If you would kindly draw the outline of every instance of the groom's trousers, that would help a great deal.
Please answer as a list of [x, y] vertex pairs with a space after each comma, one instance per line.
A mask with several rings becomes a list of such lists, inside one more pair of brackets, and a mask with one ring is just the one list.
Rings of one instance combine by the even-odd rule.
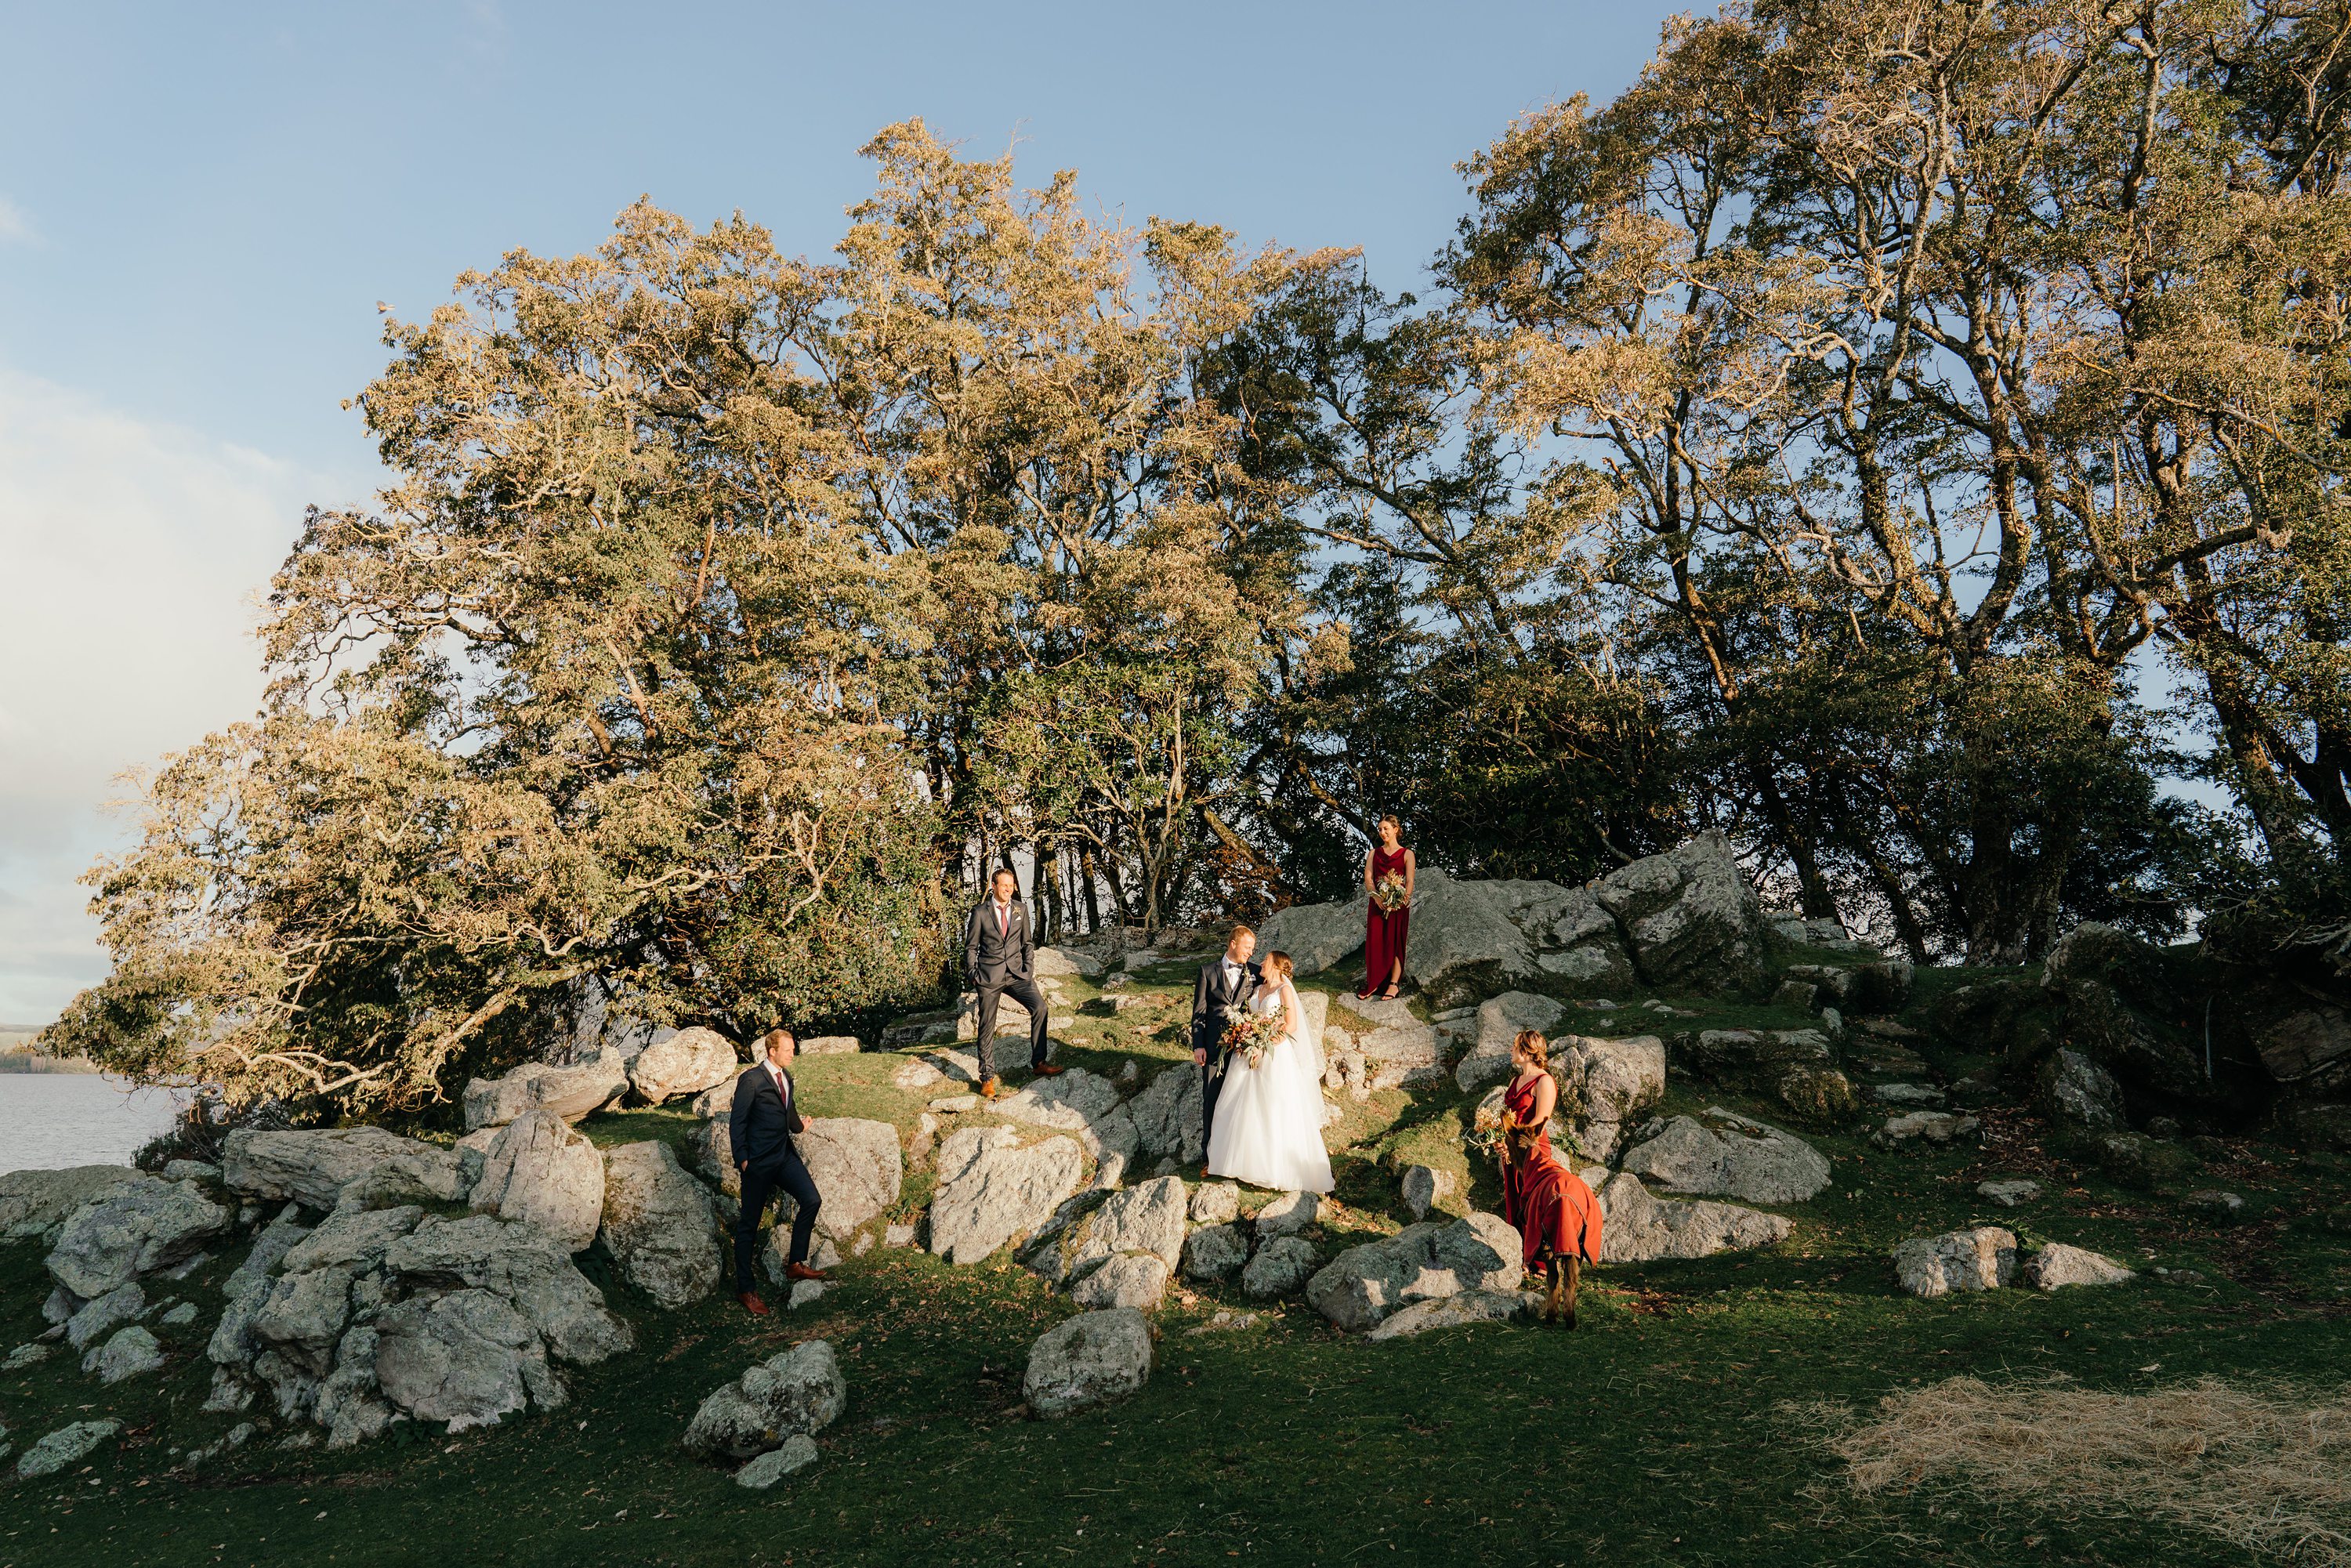
[[764, 1211], [779, 1193], [789, 1197], [794, 1206], [788, 1262], [806, 1261], [820, 1202], [819, 1191], [796, 1150], [788, 1147], [764, 1162], [757, 1162], [742, 1173], [740, 1211], [735, 1236], [735, 1275], [737, 1292], [750, 1292], [756, 1289], [755, 1264]]
[[1032, 1070], [1047, 1061], [1050, 1020], [1047, 1002], [1034, 981], [1017, 977], [977, 985], [977, 1030], [974, 1048], [981, 1081], [995, 1075], [992, 1056], [996, 1023], [1000, 998], [1008, 994], [1028, 1010], [1029, 1018], [1030, 1063]]

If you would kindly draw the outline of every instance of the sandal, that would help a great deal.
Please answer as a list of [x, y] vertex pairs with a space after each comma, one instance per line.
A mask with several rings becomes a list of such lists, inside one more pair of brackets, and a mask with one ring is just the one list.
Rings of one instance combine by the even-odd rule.
[[1400, 993], [1398, 983], [1391, 982], [1381, 994], [1383, 999], [1395, 1000], [1399, 998]]

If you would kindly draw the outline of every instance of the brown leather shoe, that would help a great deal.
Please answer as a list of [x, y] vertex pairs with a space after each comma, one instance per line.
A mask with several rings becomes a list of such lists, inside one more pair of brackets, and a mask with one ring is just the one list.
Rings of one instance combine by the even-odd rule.
[[756, 1292], [746, 1291], [738, 1294], [738, 1301], [752, 1315], [768, 1315], [771, 1310]]
[[1050, 1062], [1035, 1065], [1032, 1069], [1032, 1075], [1038, 1077], [1055, 1077], [1062, 1074], [1067, 1071], [1064, 1067]]
[[992, 1101], [999, 1097], [1003, 1092], [1000, 1077], [991, 1075], [978, 1085], [977, 1092], [981, 1097]]
[[788, 1264], [786, 1273], [788, 1280], [794, 1281], [825, 1281], [829, 1277], [826, 1271], [813, 1268], [802, 1262], [792, 1262]]

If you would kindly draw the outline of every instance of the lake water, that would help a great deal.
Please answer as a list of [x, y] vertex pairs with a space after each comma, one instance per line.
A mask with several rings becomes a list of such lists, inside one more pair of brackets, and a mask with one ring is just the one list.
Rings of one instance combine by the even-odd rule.
[[125, 1081], [106, 1075], [0, 1073], [0, 1172], [22, 1169], [56, 1168], [89, 1164], [127, 1164], [137, 1149], [172, 1125], [176, 1105], [174, 1091], [133, 1087]]

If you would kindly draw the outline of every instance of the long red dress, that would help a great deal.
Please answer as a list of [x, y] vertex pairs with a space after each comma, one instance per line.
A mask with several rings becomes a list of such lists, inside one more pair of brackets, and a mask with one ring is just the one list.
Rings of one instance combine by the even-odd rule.
[[[1547, 1257], [1578, 1257], [1596, 1263], [1602, 1248], [1602, 1216], [1595, 1195], [1582, 1178], [1558, 1163], [1547, 1134], [1536, 1136], [1531, 1153], [1508, 1166], [1504, 1179], [1503, 1218], [1521, 1234], [1526, 1269], [1539, 1270]], [[1523, 1121], [1534, 1112], [1539, 1079], [1512, 1083], [1505, 1092], [1504, 1110], [1513, 1121]]]
[[[1410, 919], [1409, 905], [1388, 913], [1374, 898], [1368, 905], [1365, 946], [1366, 977], [1370, 993], [1384, 990], [1405, 952], [1408, 942]], [[1393, 852], [1376, 847], [1372, 853], [1372, 879], [1374, 885], [1391, 873], [1404, 875], [1406, 852], [1401, 847]]]

